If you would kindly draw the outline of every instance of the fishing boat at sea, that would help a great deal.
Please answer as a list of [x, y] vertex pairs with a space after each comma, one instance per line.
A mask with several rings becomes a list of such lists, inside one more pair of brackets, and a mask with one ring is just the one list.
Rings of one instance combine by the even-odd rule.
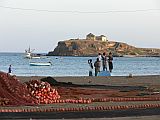
[[35, 59], [40, 58], [40, 55], [34, 54], [32, 53], [34, 50], [35, 49], [31, 50], [30, 47], [26, 50], [25, 51], [25, 58], [32, 59], [33, 58], [37, 58]]
[[53, 64], [50, 62], [30, 62], [29, 65], [32, 66], [51, 66]]
[[40, 59], [41, 57], [40, 56], [36, 56], [30, 53], [26, 53], [25, 58], [32, 59]]
[[25, 58], [31, 59], [35, 59], [46, 58], [46, 56], [39, 54], [31, 53], [36, 49], [31, 50], [29, 46], [29, 49], [25, 50]]

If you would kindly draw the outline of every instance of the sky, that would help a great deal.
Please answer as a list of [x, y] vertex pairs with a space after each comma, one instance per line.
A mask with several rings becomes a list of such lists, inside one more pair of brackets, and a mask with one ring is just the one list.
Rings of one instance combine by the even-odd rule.
[[34, 48], [37, 53], [41, 52], [46, 53], [53, 50], [57, 45], [58, 41], [62, 41], [74, 38], [85, 38], [87, 34], [92, 33], [96, 35], [105, 35], [108, 39], [120, 42], [124, 42], [137, 47], [150, 48], [160, 48], [160, 0], [0, 0], [0, 52], [22, 52], [30, 46], [33, 50]]

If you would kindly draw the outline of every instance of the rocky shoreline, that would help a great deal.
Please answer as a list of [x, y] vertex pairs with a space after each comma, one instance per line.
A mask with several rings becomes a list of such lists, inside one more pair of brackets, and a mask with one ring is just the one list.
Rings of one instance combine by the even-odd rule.
[[84, 57], [93, 56], [97, 56], [98, 53], [101, 53], [106, 52], [107, 54], [110, 52], [112, 52], [114, 57], [160, 57], [160, 49], [150, 48], [138, 48], [131, 45], [129, 45], [125, 43], [113, 41], [105, 41], [93, 40], [81, 39], [75, 40], [71, 39], [73, 40], [59, 41], [57, 47], [52, 51], [48, 52], [47, 56], [86, 56]]

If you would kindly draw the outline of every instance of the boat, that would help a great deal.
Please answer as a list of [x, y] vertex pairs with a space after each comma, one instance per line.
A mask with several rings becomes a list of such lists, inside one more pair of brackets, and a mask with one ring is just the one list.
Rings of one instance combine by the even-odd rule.
[[32, 50], [31, 51], [30, 46], [28, 50], [25, 50], [25, 58], [32, 59], [37, 59], [41, 58], [40, 54], [35, 54], [31, 53], [35, 50], [34, 49]]
[[51, 66], [53, 64], [50, 62], [30, 62], [29, 65], [32, 66]]

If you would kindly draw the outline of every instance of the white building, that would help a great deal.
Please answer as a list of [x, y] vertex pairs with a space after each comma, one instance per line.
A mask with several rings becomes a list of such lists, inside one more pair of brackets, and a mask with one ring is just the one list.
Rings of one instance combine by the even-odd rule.
[[86, 35], [86, 39], [89, 40], [95, 40], [104, 41], [104, 42], [108, 41], [106, 36], [102, 35], [98, 36], [93, 35], [95, 34], [89, 33], [90, 34]]
[[96, 40], [98, 40], [106, 42], [107, 41], [107, 37], [103, 35], [99, 35], [101, 36], [96, 36]]

